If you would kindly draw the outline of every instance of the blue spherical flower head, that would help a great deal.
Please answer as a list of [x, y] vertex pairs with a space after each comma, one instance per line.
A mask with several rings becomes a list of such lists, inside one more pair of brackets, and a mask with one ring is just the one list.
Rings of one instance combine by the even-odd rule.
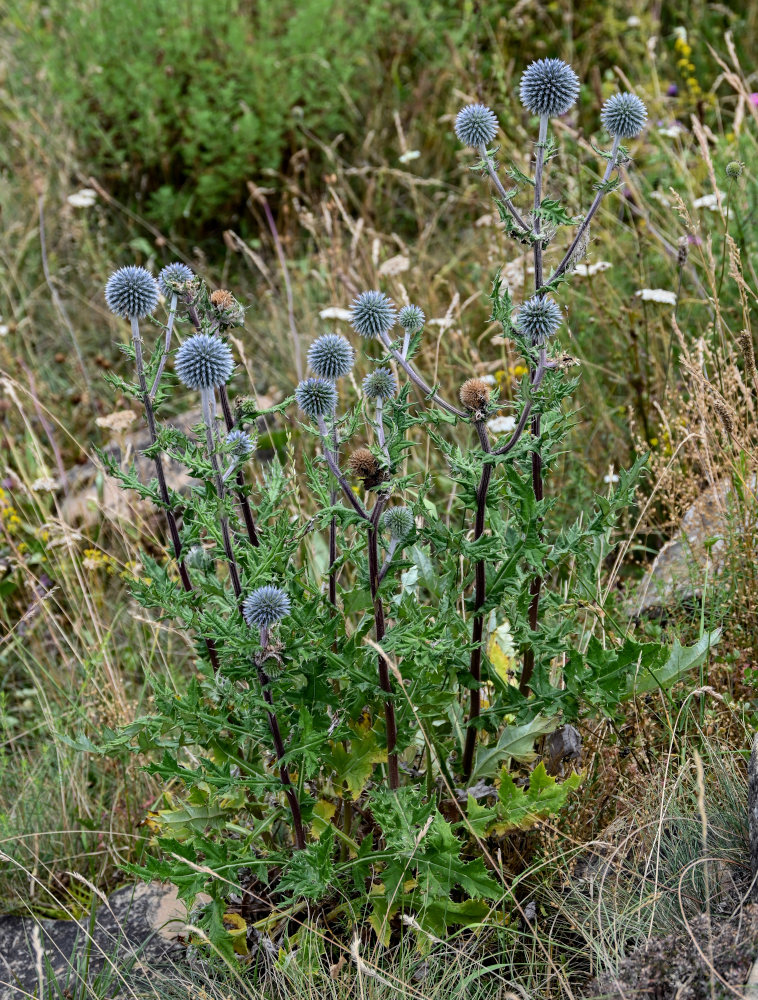
[[175, 361], [175, 371], [181, 382], [190, 389], [203, 390], [225, 384], [231, 376], [234, 366], [232, 352], [226, 343], [218, 337], [205, 334], [196, 334], [187, 339], [178, 350]]
[[256, 589], [245, 598], [242, 608], [243, 615], [248, 625], [263, 628], [268, 628], [281, 620], [291, 612], [291, 602], [289, 597], [283, 589], [272, 585], [268, 585]]
[[227, 434], [226, 440], [226, 444], [233, 456], [242, 459], [246, 458], [252, 453], [254, 445], [252, 437], [246, 432], [240, 429], [234, 429]]
[[295, 391], [295, 399], [302, 412], [312, 419], [331, 415], [335, 411], [338, 398], [337, 391], [333, 381], [322, 378], [309, 378], [299, 383]]
[[307, 356], [308, 362], [317, 377], [328, 379], [333, 381], [348, 374], [353, 367], [355, 356], [352, 346], [346, 338], [337, 334], [325, 334], [315, 340], [310, 346]]
[[179, 261], [165, 266], [160, 272], [158, 276], [158, 284], [161, 292], [165, 298], [170, 299], [173, 295], [183, 291], [185, 284], [194, 278], [194, 273], [189, 267]]
[[388, 368], [378, 368], [364, 378], [362, 385], [363, 391], [367, 399], [384, 400], [394, 397], [397, 391], [397, 383], [393, 372]]
[[105, 299], [110, 311], [116, 315], [128, 319], [139, 319], [151, 314], [158, 303], [159, 291], [156, 279], [144, 268], [132, 265], [121, 268], [114, 272], [108, 280], [105, 287]]
[[354, 301], [351, 307], [351, 323], [354, 329], [364, 338], [376, 338], [388, 333], [395, 324], [397, 316], [395, 307], [389, 298], [380, 291], [373, 290], [361, 293]]
[[600, 118], [603, 126], [611, 136], [626, 139], [635, 137], [643, 130], [647, 117], [647, 109], [642, 100], [635, 94], [627, 92], [614, 95], [605, 102], [602, 108]]
[[455, 134], [461, 142], [469, 147], [476, 148], [482, 145], [488, 146], [497, 134], [499, 126], [498, 119], [488, 106], [479, 103], [466, 106], [458, 112], [455, 122]]
[[401, 327], [408, 333], [414, 333], [423, 328], [426, 319], [425, 315], [421, 308], [415, 305], [408, 305], [401, 309], [398, 316], [398, 320]]
[[520, 98], [523, 105], [534, 115], [553, 117], [564, 114], [576, 101], [580, 86], [578, 77], [568, 64], [557, 58], [534, 60], [523, 73], [520, 84]]
[[414, 516], [410, 508], [403, 506], [388, 508], [382, 516], [381, 522], [384, 529], [389, 532], [391, 539], [395, 541], [401, 541], [409, 535], [415, 526]]
[[562, 321], [562, 315], [559, 307], [551, 297], [544, 295], [536, 295], [522, 304], [518, 312], [516, 324], [523, 336], [536, 346], [544, 345], [560, 326]]

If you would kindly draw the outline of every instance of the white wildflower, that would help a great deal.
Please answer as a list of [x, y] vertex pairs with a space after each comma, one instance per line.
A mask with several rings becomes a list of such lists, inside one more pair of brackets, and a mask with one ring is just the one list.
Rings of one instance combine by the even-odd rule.
[[604, 476], [604, 483], [609, 484], [614, 484], [619, 482], [619, 478], [618, 474], [614, 474], [613, 467], [611, 467], [609, 473]]
[[649, 194], [649, 198], [658, 202], [665, 207], [671, 207], [671, 200], [668, 195], [658, 189], [654, 189]]
[[347, 309], [339, 307], [329, 307], [320, 311], [319, 316], [323, 319], [334, 319], [347, 321], [351, 321], [351, 312]]
[[405, 164], [419, 158], [421, 154], [419, 150], [408, 150], [399, 157], [399, 163]]
[[684, 126], [677, 122], [674, 122], [673, 124], [664, 128], [658, 128], [658, 134], [667, 137], [676, 138], [688, 131]]
[[713, 194], [708, 194], [696, 199], [693, 203], [693, 207], [698, 208], [706, 208], [714, 211], [718, 210], [719, 204], [719, 196], [722, 200], [725, 196], [724, 192], [719, 192], [719, 195]]
[[609, 269], [613, 265], [609, 262], [603, 261], [598, 261], [592, 264], [582, 263], [576, 264], [574, 268], [574, 273], [579, 276], [589, 277]]
[[671, 291], [663, 289], [641, 289], [636, 292], [636, 296], [641, 298], [644, 301], [648, 301], [671, 305], [675, 306], [677, 302], [677, 298], [675, 293]]
[[493, 374], [486, 374], [481, 376], [481, 381], [490, 386], [494, 386], [497, 384], [497, 380]]
[[126, 410], [117, 411], [102, 417], [98, 417], [95, 421], [96, 425], [110, 430], [117, 434], [122, 433], [128, 429], [137, 417], [137, 413], [132, 410], [128, 409]]
[[517, 422], [515, 416], [496, 416], [486, 422], [487, 428], [496, 434], [512, 432], [515, 428]]
[[641, 26], [641, 20], [638, 16], [632, 15], [627, 18], [626, 23], [627, 27], [632, 28]]
[[54, 492], [58, 490], [59, 486], [58, 481], [55, 479], [47, 476], [43, 476], [36, 479], [31, 485], [31, 490], [35, 492]]
[[402, 254], [398, 254], [383, 262], [379, 269], [378, 273], [382, 276], [395, 276], [408, 270], [410, 266], [410, 261], [408, 257]]
[[68, 196], [67, 201], [71, 206], [79, 208], [85, 208], [90, 207], [96, 203], [97, 197], [97, 193], [94, 189], [88, 188], [83, 188], [78, 191]]

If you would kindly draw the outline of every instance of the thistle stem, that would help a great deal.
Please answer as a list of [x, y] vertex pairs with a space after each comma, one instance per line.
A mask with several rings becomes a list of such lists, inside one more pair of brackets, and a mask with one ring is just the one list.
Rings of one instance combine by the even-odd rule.
[[[468, 779], [471, 773], [476, 742], [477, 728], [475, 720], [479, 718], [481, 706], [481, 669], [483, 626], [484, 617], [481, 611], [486, 599], [486, 568], [484, 559], [479, 559], [475, 565], [475, 587], [474, 616], [472, 634], [472, 648], [470, 656], [470, 671], [475, 686], [471, 688], [469, 719], [462, 764], [463, 776]], [[486, 461], [482, 468], [477, 493], [477, 504], [474, 537], [475, 542], [483, 535], [485, 524], [487, 494], [492, 474], [492, 465]], [[487, 455], [492, 451], [485, 423], [481, 421], [475, 421], [475, 425], [482, 449]]]
[[369, 520], [369, 515], [358, 499], [338, 466], [329, 446], [328, 437], [329, 433], [323, 416], [318, 416], [317, 423], [322, 439], [324, 456], [331, 471], [341, 488], [346, 498], [359, 516], [365, 520]]
[[378, 580], [380, 584], [384, 579], [389, 569], [395, 552], [399, 544], [398, 539], [391, 539], [390, 542], [387, 553], [379, 573]]
[[411, 334], [409, 330], [405, 330], [402, 349], [401, 354], [403, 359], [407, 359], [408, 352], [410, 344]]
[[[385, 632], [385, 621], [383, 603], [379, 593], [378, 536], [378, 524], [383, 509], [388, 499], [387, 495], [379, 495], [377, 499], [368, 523], [368, 548], [370, 588], [374, 608], [375, 636], [377, 644], [381, 645]], [[395, 750], [397, 739], [397, 732], [394, 705], [391, 699], [392, 689], [387, 663], [383, 655], [378, 653], [378, 672], [380, 687], [387, 696], [384, 703], [385, 722], [388, 757], [388, 768], [389, 788], [394, 791], [399, 787], [398, 759]]]
[[[175, 558], [177, 562], [182, 586], [186, 593], [190, 593], [194, 591], [182, 554], [182, 546], [176, 519], [169, 495], [162, 461], [160, 455], [156, 454], [154, 460], [160, 496], [164, 509]], [[153, 401], [148, 391], [145, 372], [141, 338], [138, 319], [134, 316], [131, 320], [131, 330], [135, 356], [135, 361], [139, 384], [148, 427], [151, 447], [156, 445], [157, 433]], [[206, 637], [205, 644], [214, 671], [217, 672], [219, 668], [218, 654], [214, 642]]]
[[380, 337], [381, 342], [388, 348], [392, 356], [406, 372], [410, 378], [424, 393], [428, 397], [442, 409], [455, 416], [461, 418], [466, 417], [465, 413], [443, 399], [421, 378], [402, 354], [393, 348], [392, 343], [387, 333], [382, 333]]
[[[237, 489], [235, 493], [243, 514], [243, 518], [250, 543], [254, 547], [258, 547], [260, 542], [248, 497], [245, 492], [245, 481], [243, 471], [239, 469], [236, 476]], [[234, 427], [234, 420], [228, 396], [226, 385], [222, 385], [219, 390], [219, 394], [227, 432], [231, 431]]]
[[[337, 603], [337, 575], [336, 571], [337, 551], [337, 524], [336, 515], [330, 519], [329, 534], [329, 601], [336, 609]], [[339, 455], [339, 441], [335, 422], [332, 428], [332, 451], [336, 465]], [[332, 506], [336, 503], [337, 490], [333, 487], [330, 493], [330, 499]]]
[[[306, 845], [299, 800], [295, 789], [292, 784], [288, 767], [284, 759], [285, 755], [285, 749], [277, 717], [274, 711], [273, 697], [270, 688], [270, 679], [263, 667], [265, 660], [257, 657], [256, 662], [258, 680], [267, 706], [268, 724], [278, 761], [280, 779], [292, 814], [294, 836], [297, 849], [304, 849]], [[268, 643], [268, 637], [263, 634], [265, 630], [261, 630], [261, 644], [263, 648], [262, 657], [264, 657]]]
[[[615, 166], [621, 137], [615, 135], [610, 156], [599, 189], [572, 242], [563, 258], [544, 286], [551, 286], [564, 272], [571, 261], [572, 257], [600, 204], [605, 193], [603, 189], [609, 180]], [[541, 291], [541, 282], [536, 291]]]
[[387, 460], [389, 467], [390, 461], [389, 452], [386, 445], [385, 432], [383, 422], [383, 400], [379, 397], [376, 401], [375, 425], [378, 442]]
[[[292, 785], [287, 766], [284, 761], [285, 751], [269, 685], [270, 679], [263, 669], [262, 662], [257, 659], [255, 661], [259, 683], [267, 706], [268, 723], [279, 765], [280, 779], [291, 810], [295, 840], [298, 850], [306, 846], [298, 797]], [[215, 428], [213, 422], [214, 417], [215, 393], [213, 388], [201, 389], [201, 401], [206, 432], [206, 438], [210, 461], [213, 467], [220, 502], [223, 502], [225, 491], [218, 464], [215, 448]], [[236, 600], [241, 614], [242, 589], [229, 531], [228, 520], [222, 514], [219, 519], [221, 527], [225, 553], [229, 567], [231, 581]], [[261, 644], [265, 652], [268, 645], [268, 630], [261, 630]]]
[[[221, 473], [216, 452], [216, 433], [214, 423], [215, 395], [213, 387], [201, 388], [201, 401], [209, 459], [213, 468], [219, 502], [223, 504], [226, 492]], [[221, 513], [219, 518], [224, 550], [235, 595], [239, 601], [242, 592], [238, 569], [230, 535], [228, 519], [225, 514]]]
[[481, 144], [478, 148], [479, 152], [487, 166], [488, 173], [500, 196], [504, 204], [510, 213], [516, 223], [525, 233], [529, 233], [529, 227], [514, 206], [496, 172], [493, 164], [489, 156], [485, 145]]
[[150, 403], [154, 402], [170, 349], [173, 329], [177, 308], [178, 297], [175, 292], [171, 298], [169, 313], [165, 333], [164, 345], [159, 364], [149, 395]]

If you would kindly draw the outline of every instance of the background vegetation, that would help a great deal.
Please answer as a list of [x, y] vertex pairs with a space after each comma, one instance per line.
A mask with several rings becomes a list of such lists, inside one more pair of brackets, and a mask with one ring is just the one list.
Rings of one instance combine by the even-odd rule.
[[[516, 98], [518, 77], [530, 58], [558, 54], [572, 63], [584, 85], [577, 110], [556, 124], [562, 146], [558, 162], [575, 208], [587, 202], [598, 160], [591, 147], [600, 102], [620, 85], [638, 90], [650, 109], [650, 126], [632, 150], [622, 195], [607, 199], [593, 236], [586, 275], [570, 286], [565, 350], [581, 362], [580, 416], [564, 478], [566, 500], [583, 501], [640, 451], [651, 451], [651, 470], [626, 537], [608, 561], [608, 587], [628, 589], [700, 491], [726, 479], [737, 486], [725, 543], [727, 573], [700, 582], [701, 598], [640, 626], [656, 636], [663, 628], [689, 642], [705, 629], [726, 622], [726, 638], [698, 685], [632, 708], [623, 731], [585, 731], [585, 793], [555, 828], [538, 832], [516, 848], [542, 908], [535, 938], [528, 933], [501, 980], [560, 996], [563, 979], [554, 972], [588, 950], [585, 938], [554, 932], [554, 916], [566, 904], [555, 888], [576, 853], [618, 818], [634, 816], [652, 792], [666, 802], [669, 777], [705, 740], [730, 767], [740, 789], [740, 752], [755, 724], [755, 412], [738, 340], [756, 300], [758, 78], [749, 44], [758, 27], [758, 10], [751, 4], [497, 3], [311, 0], [234, 3], [126, 0], [117, 8], [96, 1], [11, 2], [0, 13], [0, 701], [0, 894], [5, 908], [48, 915], [88, 908], [92, 894], [68, 873], [74, 870], [105, 890], [123, 880], [117, 864], [136, 856], [150, 830], [144, 819], [159, 791], [145, 774], [70, 750], [60, 734], [130, 720], [144, 708], [146, 673], [165, 674], [180, 691], [193, 667], [187, 639], [139, 614], [127, 592], [142, 549], [159, 552], [158, 526], [142, 508], [116, 506], [113, 491], [88, 465], [93, 445], [126, 444], [128, 428], [116, 421], [103, 371], [122, 371], [121, 329], [106, 312], [101, 289], [112, 268], [135, 261], [152, 269], [181, 258], [249, 305], [239, 347], [257, 396], [277, 402], [296, 380], [293, 336], [304, 344], [343, 321], [323, 311], [346, 307], [357, 290], [381, 285], [399, 301], [416, 301], [434, 321], [418, 364], [452, 394], [464, 373], [493, 373], [509, 395], [515, 362], [489, 322], [489, 303], [478, 293], [502, 262], [517, 298], [529, 264], [490, 221], [491, 203], [452, 134], [452, 117], [465, 100], [483, 99], [498, 112], [509, 159], [528, 155], [528, 123]], [[392, 979], [430, 995], [449, 970], [413, 980], [414, 959], [401, 955]], [[638, 932], [604, 938], [590, 920], [581, 932], [618, 959]], [[441, 953], [479, 983], [484, 965], [453, 942]], [[671, 307], [636, 294], [647, 288], [678, 293], [674, 328]], [[741, 256], [744, 284], [735, 278], [724, 233], [729, 232]], [[282, 447], [297, 428], [286, 421], [272, 428], [270, 446]], [[695, 816], [696, 782], [675, 807]], [[725, 165], [734, 160], [747, 164], [739, 180], [728, 179]], [[653, 898], [658, 933], [673, 921]], [[595, 970], [582, 958], [578, 976]]]

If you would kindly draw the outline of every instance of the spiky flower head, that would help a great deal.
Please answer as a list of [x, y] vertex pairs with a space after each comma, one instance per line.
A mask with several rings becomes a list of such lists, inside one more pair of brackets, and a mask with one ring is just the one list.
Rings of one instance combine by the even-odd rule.
[[309, 378], [299, 383], [295, 391], [295, 399], [301, 410], [309, 417], [314, 419], [332, 414], [336, 408], [338, 398], [336, 387], [332, 381], [324, 378]]
[[158, 303], [159, 291], [155, 278], [143, 267], [128, 265], [117, 270], [110, 276], [105, 287], [105, 299], [110, 311], [116, 315], [128, 319], [140, 319], [152, 313]]
[[175, 294], [182, 291], [186, 283], [194, 278], [194, 272], [186, 265], [180, 262], [176, 262], [166, 266], [159, 272], [158, 279], [158, 284], [161, 292], [166, 299], [170, 298]]
[[725, 169], [726, 176], [732, 179], [738, 179], [743, 173], [745, 164], [743, 162], [734, 160], [728, 163]]
[[488, 146], [497, 134], [499, 126], [498, 120], [494, 113], [486, 105], [479, 103], [464, 106], [458, 113], [455, 122], [455, 134], [463, 144], [473, 148], [477, 148], [482, 145]]
[[361, 480], [368, 489], [372, 488], [384, 480], [384, 474], [376, 457], [367, 447], [359, 447], [352, 452], [348, 459], [348, 467], [351, 474], [356, 478]]
[[546, 295], [536, 295], [523, 303], [517, 314], [517, 325], [523, 335], [535, 345], [543, 345], [557, 330], [560, 326], [562, 321], [562, 315], [559, 307], [552, 298]]
[[459, 397], [462, 404], [465, 408], [473, 413], [486, 411], [488, 407], [491, 395], [491, 390], [489, 385], [480, 378], [472, 378], [465, 381], [462, 385], [459, 391]]
[[396, 322], [397, 316], [395, 306], [385, 294], [376, 290], [362, 292], [353, 302], [350, 310], [352, 327], [362, 336], [369, 339], [378, 337], [389, 332]]
[[190, 549], [185, 559], [186, 566], [191, 569], [203, 572], [208, 572], [214, 567], [214, 561], [211, 553], [201, 545], [196, 545]]
[[408, 536], [413, 529], [415, 525], [414, 517], [412, 511], [407, 506], [396, 506], [386, 510], [382, 516], [381, 522], [384, 529], [389, 532], [391, 539], [397, 541], [401, 541]]
[[408, 333], [413, 333], [421, 329], [424, 325], [426, 317], [421, 308], [415, 305], [409, 305], [402, 308], [399, 313], [398, 318], [399, 323], [404, 330]]
[[532, 62], [523, 73], [520, 84], [520, 98], [523, 105], [534, 115], [553, 117], [564, 114], [576, 101], [580, 86], [579, 79], [569, 64], [557, 58], [548, 58]]
[[225, 384], [231, 376], [234, 366], [232, 353], [225, 341], [216, 336], [205, 334], [195, 334], [187, 339], [178, 350], [175, 361], [175, 370], [178, 377], [185, 386], [191, 389], [201, 390]]
[[346, 338], [337, 334], [329, 333], [319, 337], [310, 345], [307, 356], [308, 362], [317, 377], [328, 379], [333, 381], [348, 374], [353, 367], [355, 356], [352, 346]]
[[368, 399], [384, 400], [392, 398], [396, 394], [397, 388], [397, 382], [393, 372], [388, 368], [382, 367], [375, 370], [365, 377], [362, 383], [363, 392]]
[[603, 126], [611, 136], [623, 139], [633, 138], [641, 132], [645, 124], [647, 116], [646, 106], [638, 96], [629, 92], [614, 94], [603, 104], [600, 117]]
[[210, 301], [215, 315], [222, 327], [232, 327], [241, 326], [244, 322], [244, 308], [228, 290], [219, 289], [210, 294]]
[[254, 445], [252, 437], [248, 433], [241, 429], [234, 429], [227, 434], [226, 443], [232, 455], [238, 458], [243, 459], [247, 457], [252, 453]]
[[245, 598], [242, 608], [244, 618], [249, 626], [257, 626], [261, 628], [267, 628], [278, 622], [289, 614], [291, 610], [291, 602], [289, 597], [283, 589], [272, 585], [266, 585], [253, 591]]

